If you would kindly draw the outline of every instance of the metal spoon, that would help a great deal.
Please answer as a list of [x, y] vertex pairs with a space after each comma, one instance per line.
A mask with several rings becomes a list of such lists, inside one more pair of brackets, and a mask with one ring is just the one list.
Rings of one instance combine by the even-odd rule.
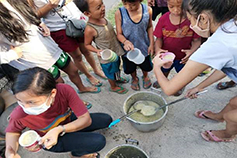
[[[134, 107], [134, 108], [138, 110], [137, 112], [139, 112], [145, 116], [151, 116], [155, 114], [161, 109], [165, 108], [165, 107], [181, 101], [186, 99], [188, 98], [184, 96], [184, 97], [181, 98], [166, 104], [156, 108], [156, 107], [144, 105], [141, 109], [137, 109], [135, 104]], [[204, 90], [202, 91], [197, 93], [197, 95], [203, 94], [204, 93], [208, 91], [209, 90]]]

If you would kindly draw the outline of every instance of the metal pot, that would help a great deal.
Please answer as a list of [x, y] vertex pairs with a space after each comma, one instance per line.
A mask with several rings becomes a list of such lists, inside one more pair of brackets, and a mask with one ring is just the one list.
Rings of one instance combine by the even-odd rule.
[[120, 145], [110, 150], [105, 156], [105, 158], [149, 158], [147, 154], [141, 149], [136, 146], [127, 144], [123, 144], [125, 145]]
[[[136, 102], [141, 100], [145, 100], [152, 101], [160, 105], [162, 105], [166, 104], [166, 102], [164, 98], [160, 95], [153, 92], [143, 91], [139, 92], [137, 92], [129, 96], [125, 101], [123, 107], [124, 112], [126, 115], [128, 111], [132, 105]], [[165, 117], [168, 111], [168, 107], [165, 108], [161, 110], [165, 111], [164, 112], [163, 116], [157, 120], [156, 120], [152, 122], [139, 122], [128, 117], [126, 118], [129, 120], [133, 127], [142, 132], [149, 132], [154, 131], [161, 127], [165, 119]]]

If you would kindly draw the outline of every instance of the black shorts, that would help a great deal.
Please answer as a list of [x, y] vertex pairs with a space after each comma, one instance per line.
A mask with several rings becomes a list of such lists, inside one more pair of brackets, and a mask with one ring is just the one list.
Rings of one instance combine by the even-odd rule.
[[149, 72], [153, 69], [153, 64], [152, 64], [150, 55], [148, 55], [145, 59], [143, 63], [138, 65], [133, 62], [132, 62], [129, 60], [124, 55], [122, 56], [123, 64], [124, 72], [127, 74], [131, 74], [136, 71], [137, 66], [139, 66], [140, 67], [142, 71]]
[[152, 8], [152, 20], [154, 21], [159, 14], [162, 13], [162, 15], [169, 11], [168, 8], [169, 7], [158, 7], [156, 3], [155, 2], [155, 6], [150, 7]]

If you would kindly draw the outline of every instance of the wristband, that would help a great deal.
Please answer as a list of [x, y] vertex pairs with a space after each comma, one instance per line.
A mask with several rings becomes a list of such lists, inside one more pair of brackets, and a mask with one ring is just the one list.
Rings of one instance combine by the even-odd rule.
[[63, 136], [66, 132], [64, 125], [60, 125], [63, 129], [62, 134], [61, 132], [60, 136]]

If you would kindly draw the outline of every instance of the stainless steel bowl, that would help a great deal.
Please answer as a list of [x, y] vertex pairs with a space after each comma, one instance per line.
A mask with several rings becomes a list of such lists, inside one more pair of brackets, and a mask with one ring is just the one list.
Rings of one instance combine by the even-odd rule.
[[149, 158], [147, 154], [141, 149], [136, 146], [127, 144], [123, 144], [125, 145], [120, 145], [112, 149], [106, 154], [105, 158]]
[[[129, 96], [125, 101], [123, 107], [124, 113], [127, 114], [131, 106], [136, 102], [142, 100], [146, 100], [155, 102], [160, 105], [162, 105], [166, 104], [166, 102], [164, 98], [160, 95], [153, 92], [145, 91], [139, 91], [141, 92], [137, 92]], [[152, 122], [139, 122], [128, 117], [126, 118], [129, 120], [133, 127], [142, 132], [149, 132], [154, 131], [161, 127], [165, 119], [165, 117], [168, 111], [168, 107], [162, 109], [164, 112], [163, 116], [157, 120], [156, 120]]]

